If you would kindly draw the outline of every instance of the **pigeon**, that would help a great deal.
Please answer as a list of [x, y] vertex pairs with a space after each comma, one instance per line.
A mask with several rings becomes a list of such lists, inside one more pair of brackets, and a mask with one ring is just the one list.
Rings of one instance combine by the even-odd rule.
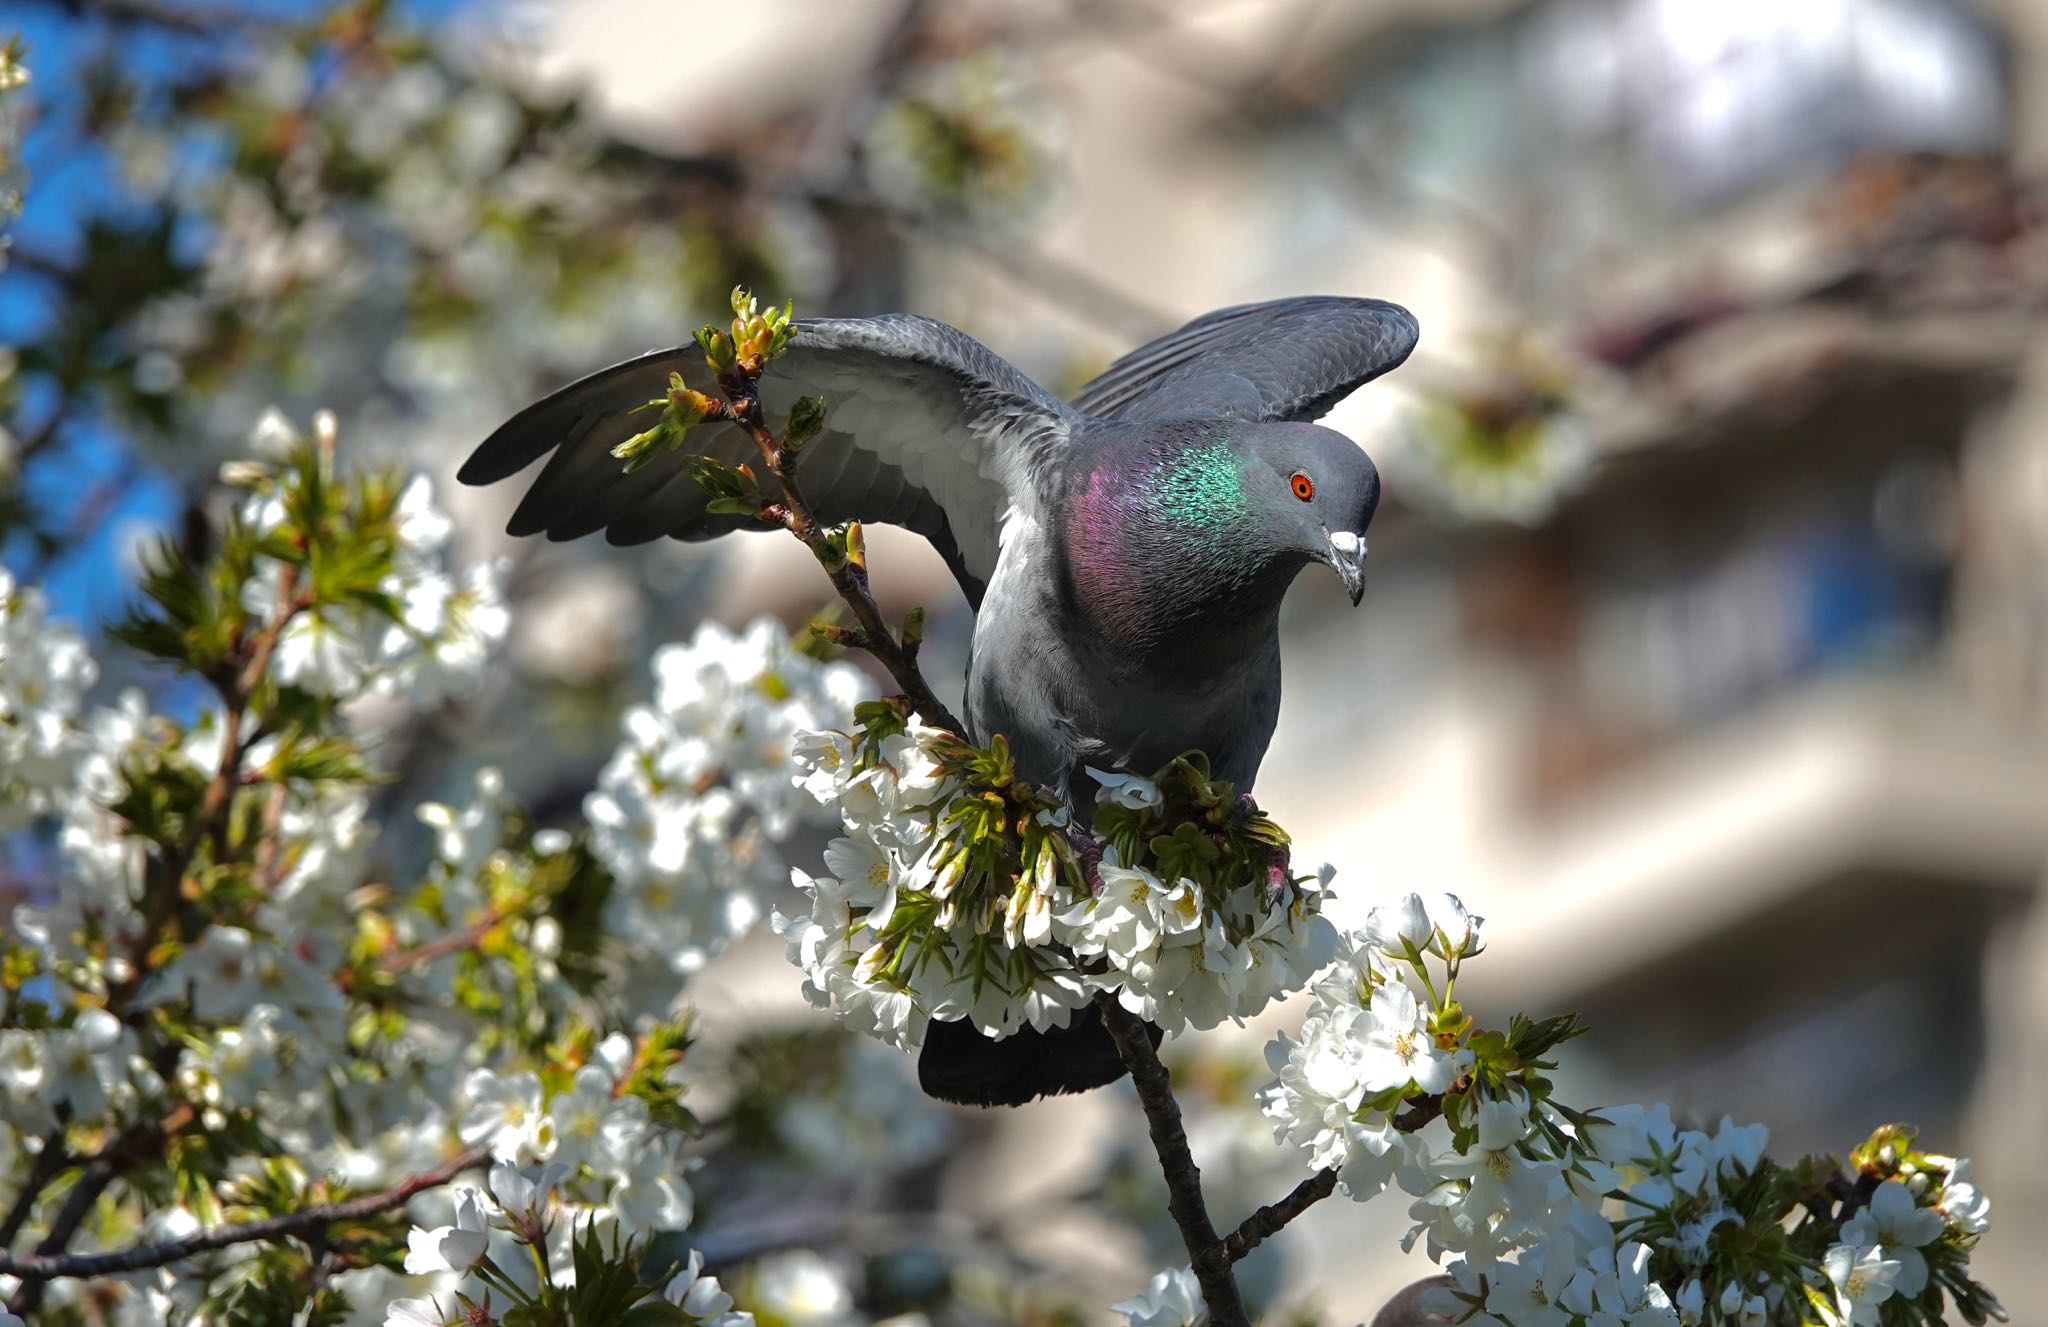
[[[1418, 340], [1418, 322], [1404, 307], [1375, 299], [1313, 296], [1242, 305], [1208, 313], [1122, 357], [1065, 403], [966, 334], [940, 321], [909, 314], [799, 321], [797, 335], [758, 383], [765, 418], [777, 429], [798, 397], [826, 398], [826, 429], [801, 453], [794, 476], [820, 520], [897, 524], [931, 541], [976, 612], [963, 715], [973, 740], [1007, 737], [1021, 777], [1057, 790], [1085, 813], [1094, 795], [1088, 769], [1150, 771], [1193, 749], [1208, 755], [1213, 775], [1248, 794], [1279, 717], [1279, 605], [1297, 573], [1314, 563], [1333, 569], [1356, 606], [1363, 594], [1366, 533], [1381, 494], [1377, 468], [1350, 438], [1312, 422], [1362, 384], [1402, 364]], [[754, 516], [711, 512], [691, 470], [691, 452], [735, 465], [754, 458], [753, 442], [733, 425], [707, 422], [631, 476], [610, 450], [645, 425], [633, 410], [666, 393], [671, 372], [704, 386], [711, 375], [695, 343], [639, 356], [586, 377], [525, 408], [487, 438], [457, 472], [464, 484], [492, 485], [548, 457], [509, 520], [508, 533], [570, 540], [601, 532], [617, 546], [775, 527]], [[970, 1105], [1011, 1105], [1115, 1082], [1124, 1067], [1093, 1005], [1064, 1028], [988, 1040], [964, 1022], [932, 1024], [920, 1056], [920, 1084], [932, 1097]]]

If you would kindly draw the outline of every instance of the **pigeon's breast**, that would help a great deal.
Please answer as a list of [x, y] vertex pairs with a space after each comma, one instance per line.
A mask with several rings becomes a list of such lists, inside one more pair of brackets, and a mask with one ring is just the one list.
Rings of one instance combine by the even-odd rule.
[[1131, 487], [1111, 471], [1097, 470], [1085, 474], [1069, 495], [1061, 521], [1060, 560], [1068, 604], [1083, 616], [1092, 630], [1111, 644], [1135, 652], [1145, 648], [1158, 607], [1150, 600], [1150, 560], [1140, 538], [1145, 522]]

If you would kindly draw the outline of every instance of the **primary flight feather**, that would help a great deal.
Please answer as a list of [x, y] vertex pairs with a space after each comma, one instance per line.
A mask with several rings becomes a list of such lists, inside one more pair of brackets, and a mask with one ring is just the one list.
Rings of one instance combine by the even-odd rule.
[[[964, 716], [975, 741], [1006, 735], [1022, 777], [1088, 798], [1085, 767], [1151, 770], [1189, 749], [1208, 753], [1215, 775], [1249, 791], [1277, 721], [1280, 687], [1277, 617], [1288, 584], [1310, 562], [1329, 565], [1359, 601], [1368, 526], [1380, 495], [1376, 468], [1349, 438], [1310, 423], [1358, 386], [1401, 364], [1417, 342], [1417, 321], [1402, 307], [1366, 298], [1308, 297], [1234, 307], [1207, 314], [1123, 357], [1066, 404], [958, 329], [915, 315], [806, 321], [758, 383], [766, 419], [777, 428], [798, 397], [823, 396], [831, 405], [825, 431], [800, 454], [795, 475], [820, 520], [891, 523], [919, 532], [938, 549], [976, 612]], [[464, 483], [492, 484], [548, 458], [509, 522], [510, 533], [570, 540], [602, 530], [613, 544], [710, 537], [769, 524], [747, 516], [710, 513], [689, 466], [690, 453], [737, 463], [753, 458], [754, 444], [732, 424], [700, 424], [676, 450], [628, 476], [610, 450], [643, 426], [633, 409], [665, 394], [671, 371], [700, 384], [710, 375], [696, 344], [644, 355], [588, 376], [523, 410], [484, 442], [458, 472]], [[1123, 1070], [1091, 1005], [1067, 1028], [988, 1041], [965, 1022], [932, 1024], [920, 1061], [920, 1082], [936, 1097], [975, 1104], [1011, 1104], [1112, 1082]]]

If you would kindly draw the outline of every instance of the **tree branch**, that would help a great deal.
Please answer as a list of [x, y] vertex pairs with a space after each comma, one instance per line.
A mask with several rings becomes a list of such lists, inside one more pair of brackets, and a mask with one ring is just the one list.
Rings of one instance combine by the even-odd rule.
[[[1301, 1215], [1309, 1208], [1332, 1194], [1338, 1180], [1338, 1169], [1329, 1168], [1317, 1172], [1301, 1182], [1284, 1198], [1260, 1208], [1242, 1222], [1222, 1243], [1223, 1258], [1229, 1263], [1240, 1261], [1261, 1243]], [[1415, 1133], [1442, 1114], [1443, 1094], [1430, 1094], [1417, 1099], [1393, 1120], [1394, 1127], [1402, 1133]]]
[[1179, 1228], [1207, 1306], [1212, 1327], [1248, 1327], [1249, 1319], [1234, 1277], [1224, 1241], [1220, 1240], [1209, 1216], [1200, 1185], [1200, 1173], [1192, 1155], [1168, 1075], [1141, 1021], [1119, 1004], [1111, 992], [1098, 992], [1094, 1001], [1136, 1088], [1147, 1118], [1149, 1133], [1168, 1188], [1169, 1210]]
[[841, 561], [827, 554], [823, 527], [802, 495], [794, 476], [800, 451], [778, 440], [766, 426], [756, 389], [759, 374], [742, 371], [719, 375], [719, 384], [727, 399], [728, 418], [748, 432], [782, 489], [779, 514], [782, 524], [816, 554], [839, 595], [850, 607], [861, 627], [856, 644], [884, 666], [913, 708], [929, 723], [966, 738], [968, 729], [939, 700], [916, 665], [914, 642], [907, 638], [900, 640], [884, 618], [870, 590], [864, 560], [851, 558]]
[[472, 948], [492, 929], [506, 921], [506, 914], [493, 905], [475, 922], [409, 948], [392, 951], [381, 956], [377, 965], [384, 973], [398, 973], [445, 956]]
[[1337, 1170], [1333, 1168], [1320, 1171], [1304, 1180], [1283, 1199], [1260, 1208], [1244, 1220], [1223, 1242], [1223, 1257], [1228, 1264], [1240, 1261], [1261, 1243], [1334, 1191], [1338, 1176]]
[[151, 26], [193, 36], [218, 36], [221, 32], [262, 27], [266, 21], [254, 12], [232, 7], [189, 7], [152, 0], [42, 0], [49, 7], [62, 10], [77, 18], [97, 18], [115, 25], [136, 25]]
[[489, 1145], [480, 1143], [439, 1166], [382, 1191], [258, 1221], [220, 1227], [181, 1239], [92, 1254], [16, 1254], [0, 1252], [0, 1273], [43, 1281], [66, 1278], [88, 1278], [160, 1267], [203, 1253], [245, 1243], [272, 1242], [316, 1233], [335, 1223], [361, 1220], [399, 1207], [421, 1192], [443, 1185], [460, 1173], [486, 1163], [491, 1157]]
[[[61, 1123], [44, 1136], [43, 1143], [16, 1199], [0, 1226], [0, 1250], [9, 1246], [21, 1231], [33, 1209], [35, 1199], [57, 1174], [76, 1160], [67, 1147], [65, 1126]], [[58, 1107], [60, 1121], [69, 1115], [68, 1105]]]

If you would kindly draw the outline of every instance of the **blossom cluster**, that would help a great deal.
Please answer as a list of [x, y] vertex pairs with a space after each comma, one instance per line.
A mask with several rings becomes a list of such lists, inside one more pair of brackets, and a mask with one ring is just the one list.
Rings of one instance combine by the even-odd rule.
[[634, 1237], [688, 1225], [693, 1205], [680, 1148], [687, 1135], [673, 1106], [681, 1091], [681, 1028], [674, 1025], [637, 1040], [615, 1032], [596, 1045], [587, 1064], [554, 1073], [552, 1087], [535, 1071], [500, 1073], [481, 1067], [470, 1072], [463, 1085], [457, 1127], [466, 1144], [488, 1144], [493, 1156], [507, 1164], [548, 1163], [560, 1177], [563, 1200], [583, 1204], [580, 1215], [612, 1222]]
[[[592, 1047], [590, 1061], [569, 1072], [534, 1073], [472, 1069], [463, 1081], [455, 1120], [464, 1143], [487, 1146], [494, 1160], [486, 1194], [469, 1187], [453, 1190], [448, 1223], [411, 1229], [403, 1268], [411, 1275], [432, 1277], [427, 1296], [396, 1299], [386, 1309], [389, 1327], [476, 1320], [469, 1307], [479, 1304], [487, 1316], [581, 1289], [588, 1294], [589, 1259], [578, 1260], [578, 1246], [610, 1252], [644, 1248], [647, 1236], [688, 1226], [694, 1207], [681, 1148], [686, 1138], [667, 1091], [644, 1091], [649, 1079], [680, 1094], [679, 1055], [671, 1053], [676, 1037], [659, 1032], [640, 1041], [615, 1033]], [[693, 1253], [690, 1265], [665, 1283], [664, 1296], [695, 1318], [724, 1327], [752, 1323], [751, 1314], [737, 1314], [714, 1278], [700, 1277], [701, 1258]]]
[[847, 721], [867, 686], [851, 665], [822, 663], [797, 651], [781, 626], [764, 617], [736, 635], [713, 623], [701, 625], [689, 643], [665, 646], [654, 656], [655, 689], [651, 704], [631, 707], [622, 720], [623, 737], [584, 803], [594, 853], [612, 875], [606, 910], [606, 927], [681, 975], [689, 974], [759, 920], [766, 894], [788, 878], [779, 849], [802, 826], [831, 823], [831, 813], [800, 789], [793, 737], [800, 732]]
[[1587, 481], [1597, 449], [1585, 412], [1603, 383], [1583, 365], [1524, 329], [1508, 335], [1478, 338], [1470, 377], [1407, 407], [1400, 426], [1403, 445], [1397, 460], [1410, 487], [1428, 504], [1458, 520], [1537, 523]]
[[[1337, 933], [1320, 914], [1329, 875], [1289, 877], [1284, 834], [1194, 762], [1177, 760], [1153, 778], [1091, 770], [1099, 790], [1092, 835], [1073, 835], [1068, 808], [1017, 783], [1000, 739], [984, 752], [948, 733], [870, 706], [862, 728], [805, 733], [795, 752], [807, 790], [838, 812], [844, 833], [825, 850], [826, 875], [795, 874], [812, 905], [809, 916], [775, 918], [811, 1001], [859, 1030], [906, 1049], [920, 1045], [929, 1020], [966, 1020], [991, 1038], [1066, 1025], [1100, 991], [1169, 1032], [1246, 1018], [1299, 987], [1332, 957]], [[1101, 845], [1100, 859], [1083, 858], [1082, 842]]]
[[[453, 525], [435, 505], [431, 480], [414, 475], [397, 494], [390, 513], [397, 541], [376, 598], [314, 604], [292, 616], [276, 645], [277, 680], [320, 696], [345, 696], [370, 691], [428, 705], [474, 686], [488, 657], [503, 641], [510, 624], [500, 588], [501, 566], [492, 562], [477, 563], [458, 579], [449, 575], [444, 564]], [[291, 522], [292, 477], [283, 464], [309, 442], [280, 411], [263, 415], [250, 440], [257, 459], [230, 463], [224, 476], [247, 491], [238, 515], [260, 538], [270, 536]], [[286, 563], [264, 557], [241, 591], [248, 611], [261, 614], [277, 601]], [[314, 418], [315, 443], [324, 450], [333, 448], [334, 417], [324, 412]]]
[[[1453, 996], [1460, 964], [1480, 951], [1480, 922], [1453, 896], [1410, 896], [1373, 912], [1344, 957], [1318, 985], [1298, 1039], [1281, 1036], [1267, 1050], [1276, 1079], [1260, 1095], [1279, 1140], [1305, 1150], [1311, 1169], [1335, 1169], [1342, 1189], [1361, 1202], [1397, 1186], [1412, 1199], [1406, 1248], [1420, 1245], [1458, 1281], [1448, 1312], [1460, 1321], [1482, 1315], [1519, 1327], [1563, 1327], [1573, 1320], [1655, 1327], [1660, 1324], [1875, 1324], [1888, 1301], [1903, 1306], [1885, 1322], [1941, 1322], [1943, 1293], [1973, 1323], [2004, 1312], [1968, 1272], [1968, 1253], [1985, 1229], [1988, 1203], [1969, 1180], [1969, 1162], [1913, 1151], [1910, 1131], [1888, 1126], [1852, 1155], [1851, 1175], [1825, 1157], [1784, 1167], [1767, 1156], [1768, 1130], [1723, 1119], [1714, 1131], [1677, 1128], [1666, 1106], [1576, 1111], [1554, 1100], [1547, 1076], [1549, 1050], [1579, 1030], [1570, 1020], [1516, 1021], [1505, 1034], [1477, 1030]], [[1447, 1147], [1430, 1130], [1439, 1115], [1450, 1127]]]
[[[205, 701], [174, 718], [133, 689], [94, 710], [87, 692], [98, 671], [77, 632], [50, 622], [39, 591], [7, 584], [0, 596], [0, 739], [9, 753], [0, 814], [63, 879], [17, 908], [0, 964], [0, 1171], [24, 1239], [109, 1248], [166, 1241], [402, 1184], [478, 1143], [546, 1192], [563, 1234], [544, 1247], [549, 1277], [577, 1281], [574, 1231], [603, 1246], [582, 1269], [634, 1267], [649, 1235], [689, 1225], [682, 1023], [650, 1018], [627, 1029], [582, 1021], [556, 900], [589, 891], [603, 870], [564, 832], [532, 830], [494, 770], [480, 770], [466, 803], [420, 805], [428, 858], [410, 884], [386, 884], [369, 801], [377, 774], [360, 740], [363, 723], [474, 683], [507, 626], [490, 581], [449, 565], [449, 527], [424, 480], [340, 473], [331, 418], [304, 435], [274, 415], [257, 428], [254, 457], [223, 476], [242, 494], [204, 567], [168, 550], [144, 562], [145, 609], [113, 631], [119, 641], [205, 679]], [[307, 1255], [293, 1245], [246, 1243], [196, 1265], [181, 1261], [101, 1282], [0, 1280], [0, 1292], [62, 1321], [114, 1311], [122, 1322], [187, 1321], [223, 1303], [299, 1305]], [[375, 1308], [401, 1290], [372, 1239], [323, 1273], [323, 1308]], [[114, 1149], [127, 1181], [81, 1210], [67, 1199], [65, 1160]], [[691, 1317], [722, 1321], [717, 1288], [676, 1288]], [[782, 806], [810, 807], [783, 778], [772, 790]], [[412, 1200], [423, 1216], [447, 1199], [432, 1190]]]
[[975, 228], [1003, 228], [1031, 215], [1049, 196], [1054, 182], [1057, 145], [1047, 136], [1052, 117], [1025, 95], [1012, 71], [993, 58], [979, 57], [937, 65], [913, 74], [900, 93], [876, 113], [866, 134], [864, 155], [877, 193], [905, 212]]
[[824, 223], [806, 202], [786, 197], [693, 207], [683, 225], [651, 173], [607, 157], [608, 136], [572, 97], [517, 74], [516, 35], [479, 21], [452, 59], [407, 15], [388, 11], [336, 25], [320, 12], [282, 19], [203, 63], [216, 95], [176, 99], [169, 115], [126, 112], [164, 102], [150, 72], [126, 64], [123, 108], [90, 125], [114, 153], [128, 211], [162, 210], [196, 248], [197, 279], [137, 292], [133, 313], [116, 323], [113, 399], [138, 441], [167, 437], [187, 463], [197, 447], [225, 445], [262, 403], [287, 392], [332, 400], [346, 394], [374, 414], [476, 417], [545, 380], [620, 346], [651, 344], [673, 332], [678, 311], [714, 306], [726, 285], [727, 264], [771, 269], [793, 290], [812, 291], [829, 282], [833, 252]]
[[[385, 1309], [385, 1327], [443, 1327], [444, 1323], [490, 1322], [522, 1309], [579, 1308], [574, 1292], [594, 1289], [576, 1280], [577, 1253], [603, 1253], [605, 1246], [595, 1227], [565, 1208], [558, 1191], [567, 1171], [563, 1163], [522, 1167], [502, 1162], [491, 1167], [486, 1188], [456, 1187], [448, 1224], [410, 1229], [404, 1267], [412, 1275], [432, 1277], [447, 1286], [437, 1294], [393, 1300]], [[684, 1327], [753, 1327], [753, 1314], [734, 1310], [734, 1301], [714, 1276], [704, 1276], [702, 1254], [693, 1251], [687, 1263], [662, 1281], [657, 1298], [681, 1312], [660, 1319]], [[633, 1299], [651, 1299], [654, 1287], [634, 1283], [625, 1296], [611, 1298], [615, 1312]]]
[[97, 679], [97, 667], [81, 635], [72, 627], [51, 621], [39, 590], [18, 586], [11, 575], [0, 568], [0, 658], [6, 665], [0, 672], [0, 832], [16, 828], [53, 809], [55, 792], [69, 785], [83, 746], [76, 724], [87, 691]]

